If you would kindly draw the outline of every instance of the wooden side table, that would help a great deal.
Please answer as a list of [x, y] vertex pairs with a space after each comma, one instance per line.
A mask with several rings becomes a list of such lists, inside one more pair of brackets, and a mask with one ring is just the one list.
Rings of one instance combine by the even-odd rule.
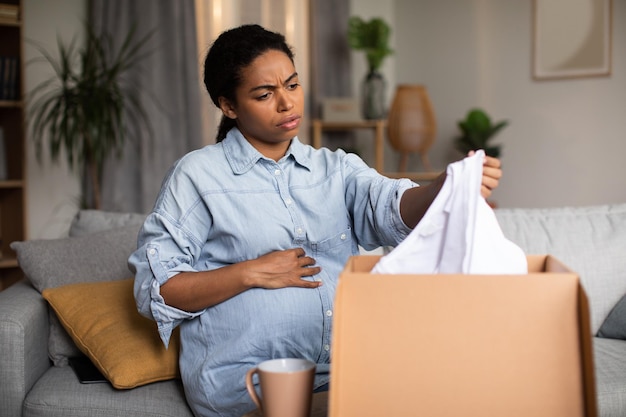
[[391, 178], [407, 178], [418, 183], [434, 181], [432, 180], [436, 179], [440, 174], [441, 176], [442, 171], [426, 171], [422, 172], [385, 172], [384, 175]]
[[313, 135], [313, 146], [319, 149], [322, 145], [322, 131], [347, 131], [363, 129], [373, 130], [375, 143], [375, 169], [382, 174], [384, 170], [384, 148], [385, 130], [387, 123], [386, 119], [374, 120], [348, 121], [344, 122], [332, 122], [315, 119], [312, 121]]

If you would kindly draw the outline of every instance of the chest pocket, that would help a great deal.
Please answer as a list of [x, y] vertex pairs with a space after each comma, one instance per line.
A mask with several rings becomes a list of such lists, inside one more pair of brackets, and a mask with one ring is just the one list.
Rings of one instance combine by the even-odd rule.
[[352, 228], [348, 228], [331, 237], [318, 242], [310, 242], [311, 249], [314, 255], [318, 254], [335, 253], [343, 251], [351, 252], [353, 244], [352, 232]]

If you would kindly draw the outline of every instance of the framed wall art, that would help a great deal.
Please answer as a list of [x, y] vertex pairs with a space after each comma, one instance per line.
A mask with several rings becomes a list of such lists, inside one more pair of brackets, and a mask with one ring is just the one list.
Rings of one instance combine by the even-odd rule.
[[611, 76], [612, 10], [612, 0], [533, 0], [533, 44], [532, 74], [536, 80], [578, 77]]

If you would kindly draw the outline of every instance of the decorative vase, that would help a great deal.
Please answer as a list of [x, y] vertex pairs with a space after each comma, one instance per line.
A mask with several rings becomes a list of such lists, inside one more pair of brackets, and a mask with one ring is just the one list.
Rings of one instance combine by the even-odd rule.
[[418, 153], [425, 171], [432, 171], [431, 166], [427, 157], [427, 153], [436, 138], [436, 123], [434, 111], [426, 88], [422, 85], [401, 84], [397, 87], [388, 116], [388, 138], [391, 146], [402, 155], [399, 166], [399, 172], [405, 172], [409, 153]]
[[380, 119], [384, 118], [386, 112], [385, 109], [385, 102], [386, 82], [382, 74], [375, 70], [371, 70], [366, 76], [362, 84], [361, 96], [362, 102], [362, 117], [367, 120]]

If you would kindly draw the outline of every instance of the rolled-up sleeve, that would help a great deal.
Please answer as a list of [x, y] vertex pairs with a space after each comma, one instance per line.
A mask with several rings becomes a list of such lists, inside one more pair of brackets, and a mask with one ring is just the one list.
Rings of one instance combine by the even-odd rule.
[[384, 177], [374, 170], [368, 167], [358, 158], [352, 155], [348, 155], [344, 160], [344, 166], [346, 182], [346, 202], [353, 218], [355, 232], [359, 240], [359, 244], [369, 251], [379, 246], [393, 246], [400, 243], [412, 230], [403, 222], [400, 212], [400, 201], [403, 193], [408, 189], [419, 185], [407, 179], [392, 179]]
[[181, 248], [180, 241], [175, 241], [170, 232], [165, 230], [162, 219], [153, 212], [146, 220], [140, 232], [138, 240], [138, 249], [129, 257], [129, 267], [135, 273], [134, 294], [138, 310], [141, 314], [155, 321], [161, 338], [164, 344], [168, 346], [172, 332], [183, 320], [191, 319], [201, 314], [205, 311], [189, 312], [167, 305], [162, 297], [160, 289], [171, 277], [181, 272], [195, 272], [192, 263], [192, 257]]

